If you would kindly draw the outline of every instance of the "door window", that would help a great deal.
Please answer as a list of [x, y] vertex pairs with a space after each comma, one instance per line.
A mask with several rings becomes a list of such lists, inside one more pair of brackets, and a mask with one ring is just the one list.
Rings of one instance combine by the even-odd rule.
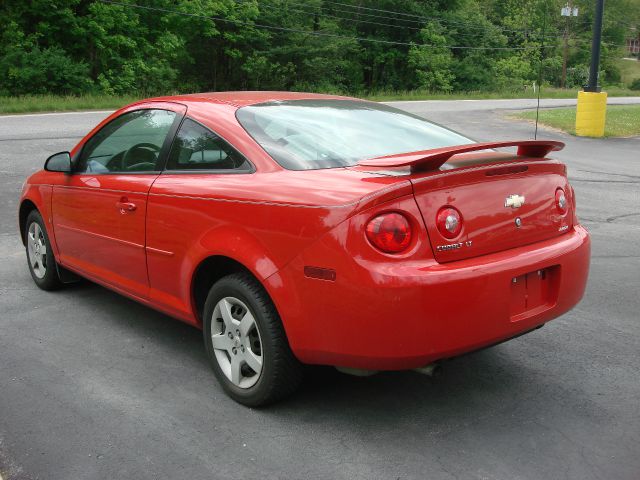
[[187, 118], [180, 127], [172, 146], [167, 165], [167, 170], [208, 170], [251, 171], [251, 166], [245, 158], [217, 135], [203, 126], [192, 120]]
[[82, 173], [120, 173], [154, 171], [160, 170], [159, 161], [160, 152], [167, 135], [176, 117], [176, 113], [168, 110], [145, 109], [126, 113], [110, 122], [90, 139], [85, 144], [75, 171]]

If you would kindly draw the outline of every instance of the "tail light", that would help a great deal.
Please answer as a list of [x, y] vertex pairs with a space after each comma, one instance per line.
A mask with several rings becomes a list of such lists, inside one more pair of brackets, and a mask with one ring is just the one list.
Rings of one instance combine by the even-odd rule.
[[387, 253], [399, 253], [407, 249], [411, 241], [412, 235], [411, 226], [407, 218], [399, 213], [386, 213], [375, 217], [369, 221], [366, 227], [366, 235], [371, 244], [380, 250]]
[[568, 204], [566, 196], [564, 190], [560, 188], [556, 189], [555, 198], [556, 207], [561, 214], [565, 214], [567, 212], [568, 208]]
[[452, 207], [443, 207], [438, 212], [436, 218], [436, 222], [438, 230], [445, 238], [452, 239], [458, 236], [462, 229], [462, 218], [460, 212], [456, 209]]

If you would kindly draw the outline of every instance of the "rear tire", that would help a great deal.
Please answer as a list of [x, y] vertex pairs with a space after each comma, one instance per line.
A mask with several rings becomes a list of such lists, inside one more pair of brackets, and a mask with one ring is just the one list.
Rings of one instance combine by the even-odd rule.
[[258, 407], [272, 403], [289, 395], [297, 389], [302, 379], [302, 366], [292, 353], [279, 316], [268, 294], [256, 279], [245, 273], [237, 273], [225, 277], [214, 284], [209, 293], [204, 308], [203, 332], [205, 347], [214, 372], [226, 393], [236, 401], [247, 406]]
[[52, 248], [46, 231], [43, 219], [37, 210], [33, 210], [28, 215], [25, 225], [26, 253], [29, 270], [34, 281], [39, 288], [49, 291], [59, 289], [63, 284], [60, 278]]

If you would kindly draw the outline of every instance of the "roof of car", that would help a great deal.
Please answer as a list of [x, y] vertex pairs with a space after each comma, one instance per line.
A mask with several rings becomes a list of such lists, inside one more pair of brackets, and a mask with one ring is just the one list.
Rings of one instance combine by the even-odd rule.
[[351, 97], [299, 92], [273, 91], [231, 91], [229, 92], [218, 92], [198, 93], [182, 95], [167, 96], [149, 99], [155, 101], [170, 101], [184, 103], [220, 103], [234, 106], [238, 108], [249, 105], [269, 102], [291, 100], [316, 99], [328, 99], [359, 100]]

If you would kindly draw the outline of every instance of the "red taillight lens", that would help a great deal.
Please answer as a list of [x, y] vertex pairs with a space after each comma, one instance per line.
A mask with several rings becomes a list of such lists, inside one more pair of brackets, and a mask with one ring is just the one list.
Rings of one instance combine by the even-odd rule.
[[452, 207], [443, 207], [438, 212], [436, 218], [436, 222], [438, 230], [445, 238], [452, 239], [458, 236], [462, 229], [462, 218], [459, 211]]
[[556, 208], [557, 208], [559, 212], [563, 214], [567, 212], [568, 208], [568, 204], [566, 196], [564, 191], [560, 188], [559, 187], [556, 191], [555, 196]]
[[366, 235], [371, 244], [382, 251], [388, 253], [399, 253], [405, 250], [410, 244], [412, 235], [411, 226], [407, 218], [398, 213], [386, 213], [373, 218], [369, 222], [366, 227]]

